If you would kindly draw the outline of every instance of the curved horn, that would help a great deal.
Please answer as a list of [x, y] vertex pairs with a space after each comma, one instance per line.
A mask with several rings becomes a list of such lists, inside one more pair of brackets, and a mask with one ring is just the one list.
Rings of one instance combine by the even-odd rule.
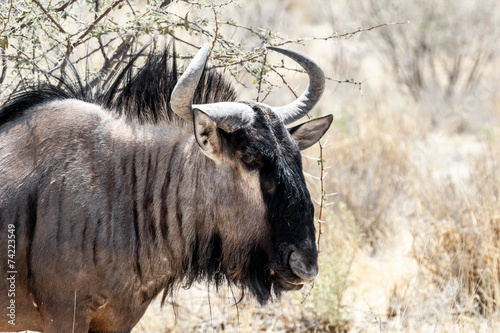
[[197, 87], [205, 66], [210, 50], [208, 44], [204, 44], [196, 54], [175, 86], [171, 95], [170, 105], [173, 111], [182, 118], [191, 122], [193, 121], [192, 108], [192, 103], [195, 91]]
[[294, 122], [307, 114], [315, 105], [321, 97], [325, 87], [325, 76], [322, 70], [313, 60], [298, 52], [286, 49], [270, 46], [266, 46], [266, 48], [283, 54], [292, 59], [302, 66], [306, 71], [309, 77], [309, 85], [301, 96], [293, 102], [281, 107], [272, 107], [273, 110], [282, 117], [284, 123], [287, 124]]
[[195, 107], [206, 113], [210, 118], [216, 122], [218, 127], [228, 132], [232, 132], [253, 121], [254, 112], [252, 108], [247, 104], [232, 102], [221, 102], [217, 103], [193, 105], [192, 103], [194, 95], [205, 66], [210, 51], [208, 44], [204, 44], [196, 54], [177, 83], [172, 91], [170, 105], [173, 111], [182, 118], [191, 122], [193, 121], [193, 115], [192, 111]]

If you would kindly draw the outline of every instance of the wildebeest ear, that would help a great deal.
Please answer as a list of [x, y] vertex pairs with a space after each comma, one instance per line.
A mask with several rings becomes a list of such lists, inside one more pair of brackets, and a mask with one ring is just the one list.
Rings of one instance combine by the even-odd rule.
[[289, 132], [299, 147], [300, 150], [303, 150], [311, 146], [317, 142], [325, 133], [329, 128], [331, 124], [333, 119], [333, 115], [328, 115], [323, 117], [317, 118], [301, 124], [289, 129], [288, 128]]
[[215, 121], [211, 119], [208, 115], [199, 109], [194, 108], [193, 113], [194, 131], [195, 137], [204, 154], [208, 157], [215, 160], [220, 156], [221, 143], [220, 142], [221, 139], [217, 132], [217, 125]]

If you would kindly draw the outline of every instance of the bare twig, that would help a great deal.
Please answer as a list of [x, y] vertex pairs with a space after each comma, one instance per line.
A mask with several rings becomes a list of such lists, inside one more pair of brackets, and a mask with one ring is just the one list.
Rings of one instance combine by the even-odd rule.
[[169, 32], [168, 34], [176, 41], [178, 41], [182, 43], [197, 49], [200, 47], [196, 45], [186, 41], [174, 35], [173, 33]]
[[120, 3], [124, 1], [125, 0], [115, 0], [112, 4], [105, 9], [103, 13], [92, 22], [88, 27], [77, 39], [75, 43], [73, 43], [73, 48], [79, 45], [83, 39], [83, 38], [87, 36], [90, 32], [102, 19], [108, 15], [110, 11], [120, 4]]
[[130, 3], [129, 0], [126, 0], [127, 4], [132, 12], [133, 16], [136, 16], [136, 13], [133, 7]]
[[60, 12], [63, 11], [69, 6], [75, 2], [77, 1], [75, 0], [68, 0], [67, 2], [60, 7], [55, 9], [56, 12]]
[[[189, 20], [187, 20], [187, 17], [183, 17], [177, 14], [168, 12], [168, 15], [175, 17], [183, 21], [175, 24], [178, 27], [183, 27], [185, 28], [187, 24], [191, 29], [192, 29], [210, 38], [214, 38], [212, 34], [207, 30], [202, 28], [200, 25], [193, 21]], [[168, 33], [172, 36], [174, 34]], [[195, 29], [191, 27], [195, 27], [197, 29]], [[209, 21], [207, 20], [202, 20], [205, 21]]]
[[2, 31], [0, 31], [0, 35], [2, 35], [5, 31], [10, 20], [11, 13], [13, 8], [13, 1], [15, 0], [11, 0], [10, 3], [10, 5], [6, 20], [4, 21], [4, 25]]
[[275, 46], [281, 46], [292, 43], [297, 43], [302, 44], [307, 41], [316, 41], [321, 40], [323, 41], [332, 39], [336, 39], [346, 37], [351, 37], [359, 33], [369, 31], [383, 27], [390, 26], [407, 24], [410, 22], [406, 21], [407, 22], [399, 22], [387, 23], [381, 24], [367, 28], [360, 28], [354, 31], [344, 33], [340, 34], [336, 33], [332, 33], [331, 35], [323, 37], [311, 37], [299, 38], [292, 40], [286, 40], [281, 43], [275, 44]]
[[[99, 35], [97, 38], [99, 46], [99, 49], [104, 59], [105, 63], [109, 62], [109, 58], [107, 56], [105, 51], [104, 50], [104, 45], [103, 45], [101, 36]], [[99, 10], [99, 0], [95, 0], [95, 12], [94, 19], [97, 19], [97, 14]]]
[[0, 57], [4, 58], [15, 59], [19, 59], [24, 58], [18, 55], [14, 55], [6, 54], [1, 53], [3, 54], [0, 54]]
[[[325, 77], [326, 80], [334, 82], [341, 84], [344, 83], [356, 85], [359, 85], [359, 89], [361, 90], [361, 86], [363, 82], [364, 81], [356, 81], [352, 79], [343, 79], [343, 80], [330, 77]], [[283, 69], [289, 71], [294, 71], [294, 72], [307, 74], [307, 72], [301, 69], [287, 67], [282, 64], [278, 66], [274, 66], [275, 69]]]
[[261, 68], [260, 75], [258, 83], [258, 87], [257, 96], [256, 102], [259, 102], [259, 96], [261, 92], [263, 78], [264, 76], [265, 67], [267, 59], [267, 53], [265, 53], [264, 56], [263, 63]]
[[[215, 65], [211, 68], [220, 68], [231, 67], [237, 65], [243, 65], [250, 62], [254, 61], [262, 56], [259, 54], [249, 58], [245, 58], [234, 62], [221, 64], [222, 65]], [[218, 60], [225, 59], [231, 59], [234, 57], [230, 56], [218, 55], [219, 56], [215, 56], [212, 58]]]
[[320, 155], [318, 159], [318, 164], [320, 167], [320, 180], [319, 178], [320, 186], [320, 199], [321, 197], [319, 208], [318, 217], [317, 222], [318, 220], [318, 234], [317, 245], [318, 253], [321, 253], [320, 241], [322, 233], [322, 224], [324, 223], [323, 218], [323, 212], [325, 204], [326, 198], [326, 192], [324, 188], [324, 179], [326, 175], [325, 172], [324, 160], [323, 156], [324, 146], [321, 140], [318, 141], [319, 153]]
[[82, 43], [84, 39], [90, 32], [102, 19], [108, 15], [110, 11], [120, 4], [123, 0], [115, 0], [109, 7], [104, 10], [102, 14], [93, 21], [82, 34], [78, 37], [74, 43], [73, 43], [68, 39], [66, 47], [65, 58], [61, 66], [61, 76], [64, 76], [66, 67], [67, 66], [67, 62], [74, 48]]
[[[70, 54], [71, 55], [73, 48], [72, 44], [71, 44], [70, 40], [68, 40], [66, 45], [66, 49], [65, 56], [61, 64], [60, 68], [61, 78], [65, 75], [65, 71]], [[58, 85], [59, 86], [63, 85], [62, 84], [62, 81], [60, 81]]]
[[214, 36], [212, 44], [211, 51], [213, 50], [216, 44], [218, 36], [219, 26], [217, 16], [217, 12], [215, 8], [216, 7], [212, 7], [213, 15], [214, 13], [215, 31]]
[[[6, 57], [2, 57], [2, 72], [0, 76], [0, 84], [2, 84], [5, 78], [7, 70], [7, 59]], [[1, 50], [3, 56], [5, 54], [5, 50]]]
[[298, 98], [298, 96], [295, 91], [291, 87], [285, 79], [283, 75], [276, 70], [272, 65], [270, 68], [270, 69], [276, 73], [281, 79], [282, 81], [286, 86], [292, 93], [295, 97], [296, 98]]
[[[101, 51], [100, 48], [95, 48], [95, 49], [87, 53], [86, 55], [82, 56], [73, 63], [76, 64], [77, 64], [82, 61]], [[120, 37], [118, 36], [111, 38], [102, 46], [105, 48], [109, 46]], [[117, 50], [121, 47], [121, 43], [116, 49]]]
[[266, 33], [262, 33], [262, 31], [256, 31], [253, 29], [252, 28], [236, 24], [236, 23], [229, 21], [224, 22], [225, 25], [231, 26], [235, 28], [245, 30], [258, 37], [261, 39], [266, 40], [266, 38], [265, 38], [267, 34]]
[[[103, 64], [102, 68], [99, 71], [99, 73], [106, 73], [112, 67], [117, 68], [122, 60], [126, 55], [132, 44], [131, 41], [123, 41], [118, 47], [111, 58]], [[99, 75], [91, 81], [89, 85], [92, 87], [96, 85], [99, 79]], [[107, 77], [103, 85], [104, 86], [110, 81], [113, 76], [111, 72]]]
[[58, 29], [61, 32], [65, 34], [67, 33], [60, 25], [40, 3], [38, 0], [32, 0], [43, 12], [49, 19]]

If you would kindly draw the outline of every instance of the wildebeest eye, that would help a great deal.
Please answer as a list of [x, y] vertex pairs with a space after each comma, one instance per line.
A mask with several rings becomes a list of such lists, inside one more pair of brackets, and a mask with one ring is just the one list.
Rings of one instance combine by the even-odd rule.
[[242, 158], [243, 163], [247, 166], [250, 167], [254, 167], [258, 166], [259, 162], [259, 159], [254, 155], [243, 155]]

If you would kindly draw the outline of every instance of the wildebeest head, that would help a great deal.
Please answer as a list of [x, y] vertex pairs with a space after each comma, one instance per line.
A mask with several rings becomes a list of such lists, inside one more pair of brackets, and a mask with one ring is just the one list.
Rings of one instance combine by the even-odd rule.
[[[313, 280], [318, 273], [317, 252], [314, 223], [314, 208], [303, 176], [300, 150], [308, 148], [319, 140], [330, 126], [333, 117], [331, 115], [309, 121], [288, 129], [284, 126], [306, 115], [318, 101], [324, 89], [324, 75], [321, 69], [310, 59], [299, 53], [274, 47], [269, 49], [285, 54], [296, 61], [306, 69], [310, 80], [308, 88], [296, 101], [281, 107], [272, 107], [261, 103], [239, 102], [227, 102], [193, 105], [192, 100], [208, 56], [209, 48], [205, 45], [197, 54], [180, 79], [173, 91], [170, 103], [173, 111], [182, 118], [193, 123], [195, 137], [203, 153], [216, 163], [229, 164], [246, 178], [255, 178], [260, 185], [257, 193], [253, 194], [261, 201], [256, 207], [262, 206], [265, 212], [262, 217], [256, 213], [254, 218], [262, 220], [255, 222], [259, 229], [264, 231], [258, 243], [260, 247], [253, 251], [247, 267], [245, 281], [238, 281], [248, 286], [262, 303], [270, 297], [271, 288], [278, 296], [282, 290], [300, 289], [304, 284]], [[246, 235], [239, 235], [243, 240]]]

